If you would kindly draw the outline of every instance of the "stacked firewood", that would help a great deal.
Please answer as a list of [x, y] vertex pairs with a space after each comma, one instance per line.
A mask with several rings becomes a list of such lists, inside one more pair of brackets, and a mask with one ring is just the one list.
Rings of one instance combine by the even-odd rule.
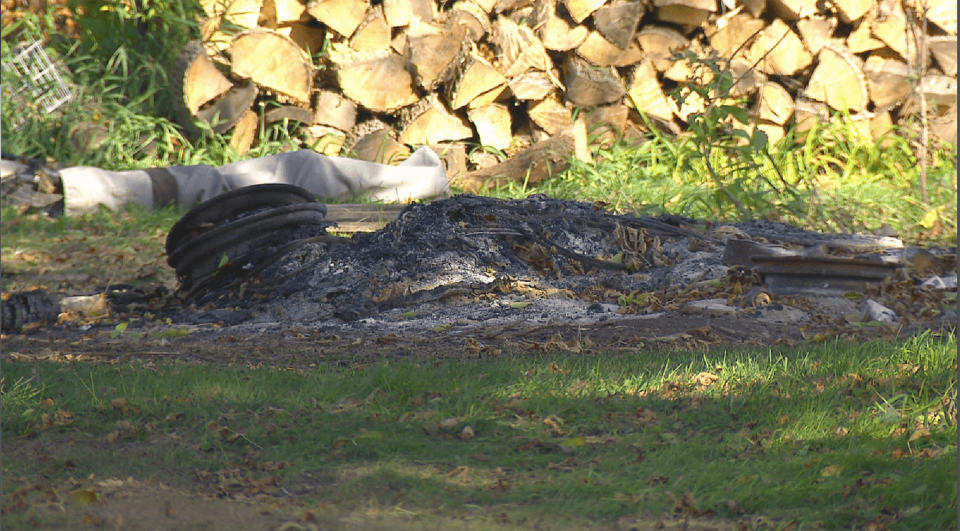
[[[260, 119], [293, 119], [303, 124], [303, 131], [322, 152], [382, 161], [404, 157], [413, 146], [430, 145], [463, 158], [459, 169], [484, 167], [503, 154], [513, 155], [553, 139], [555, 149], [575, 150], [587, 158], [586, 141], [603, 142], [641, 130], [647, 122], [677, 133], [708, 103], [687, 88], [711, 83], [719, 68], [731, 70], [736, 81], [732, 96], [748, 100], [754, 124], [776, 142], [793, 125], [802, 131], [834, 112], [848, 113], [866, 135], [877, 137], [902, 120], [925, 112], [932, 133], [955, 143], [957, 6], [954, 0], [458, 0], [449, 3], [427, 0], [201, 0], [208, 18], [203, 22], [204, 54], [191, 54], [181, 64], [184, 105], [193, 116], [227, 118], [220, 130], [231, 128], [237, 149], [248, 149]], [[271, 100], [265, 115], [253, 102]], [[233, 110], [215, 107], [231, 97]], [[685, 93], [681, 101], [671, 95]]]

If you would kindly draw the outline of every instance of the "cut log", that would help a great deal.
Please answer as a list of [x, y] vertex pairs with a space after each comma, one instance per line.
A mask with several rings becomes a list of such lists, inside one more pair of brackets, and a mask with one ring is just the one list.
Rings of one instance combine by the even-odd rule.
[[914, 64], [917, 58], [917, 46], [908, 35], [907, 17], [898, 0], [878, 0], [878, 16], [871, 22], [871, 30], [875, 36], [909, 63]]
[[953, 35], [951, 36], [928, 37], [927, 46], [936, 61], [946, 76], [957, 77], [957, 37]]
[[868, 18], [858, 23], [855, 29], [851, 32], [846, 41], [847, 48], [853, 53], [857, 54], [876, 50], [885, 47], [885, 43], [877, 39], [873, 38], [871, 29], [872, 19]]
[[645, 11], [642, 3], [638, 1], [629, 1], [599, 8], [593, 14], [593, 19], [596, 30], [607, 40], [619, 48], [626, 49], [630, 46], [636, 32], [639, 21]]
[[294, 121], [306, 125], [313, 125], [314, 121], [314, 116], [312, 111], [298, 106], [288, 105], [284, 105], [270, 109], [264, 115], [264, 122], [267, 124], [284, 121]]
[[363, 20], [369, 4], [362, 0], [311, 0], [307, 7], [307, 12], [318, 21], [345, 37], [351, 36]]
[[[553, 67], [552, 61], [543, 45], [530, 28], [525, 25], [519, 25], [507, 17], [500, 15], [494, 24], [491, 34], [491, 41], [498, 51], [496, 66], [505, 77], [510, 78], [525, 73], [529, 70], [538, 70], [549, 74]], [[553, 80], [558, 84], [559, 80]]]
[[655, 70], [650, 60], [644, 60], [634, 68], [631, 82], [628, 91], [630, 101], [636, 110], [655, 118], [670, 122], [673, 117], [677, 115], [679, 111], [676, 104], [672, 99], [665, 96], [657, 79]]
[[500, 104], [491, 104], [468, 110], [468, 117], [476, 129], [482, 145], [491, 146], [500, 150], [505, 150], [510, 146], [512, 139], [512, 127], [510, 111], [506, 105]]
[[957, 10], [957, 2], [954, 0], [919, 0], [919, 4], [926, 6], [926, 16], [927, 20], [937, 26], [949, 35], [953, 36], [957, 36], [957, 21], [958, 17]]
[[470, 104], [476, 108], [493, 102], [506, 87], [506, 78], [495, 68], [476, 53], [471, 52], [466, 59], [457, 66], [452, 82], [447, 85], [448, 89], [446, 93], [447, 100], [453, 109], [458, 109]]
[[591, 143], [606, 147], [614, 144], [622, 137], [626, 124], [629, 112], [629, 108], [621, 104], [594, 107], [583, 114], [583, 120], [587, 129], [588, 138]]
[[669, 28], [652, 26], [643, 29], [637, 35], [637, 40], [646, 57], [651, 60], [655, 69], [661, 72], [666, 71], [676, 62], [673, 58], [674, 54], [685, 51], [689, 46], [689, 40], [677, 31]]
[[386, 127], [363, 135], [350, 149], [349, 155], [360, 160], [390, 164], [408, 158], [410, 154], [410, 149], [393, 138]]
[[810, 52], [815, 55], [819, 53], [823, 45], [829, 41], [836, 27], [836, 23], [835, 19], [829, 19], [821, 17], [811, 17], [797, 22], [797, 28], [805, 45]]
[[266, 19], [270, 27], [274, 27], [299, 21], [305, 12], [305, 4], [299, 0], [264, 0], [263, 5], [260, 11], [260, 19]]
[[221, 134], [226, 133], [241, 119], [245, 112], [250, 109], [258, 94], [257, 85], [249, 81], [243, 84], [235, 86], [196, 113], [196, 118], [211, 125], [214, 131]]
[[704, 112], [708, 104], [699, 93], [691, 90], [687, 90], [682, 93], [682, 98], [679, 103], [678, 116], [684, 122], [689, 123], [692, 115]]
[[571, 26], [567, 21], [556, 14], [556, 0], [541, 0], [536, 4], [535, 13], [535, 25], [538, 29], [537, 33], [545, 49], [556, 51], [565, 51], [573, 49], [580, 45], [586, 38], [589, 32], [585, 26], [579, 25]]
[[464, 56], [469, 48], [469, 41], [465, 41], [466, 27], [454, 25], [447, 28], [439, 34], [431, 34], [415, 37], [409, 37], [406, 57], [413, 67], [418, 85], [429, 91], [435, 90], [439, 84], [449, 77], [458, 59]]
[[250, 79], [261, 87], [290, 98], [299, 103], [308, 104], [312, 86], [313, 70], [311, 60], [296, 43], [289, 38], [270, 31], [258, 30], [250, 30], [236, 36], [231, 46], [231, 64], [232, 74], [240, 78]]
[[424, 22], [430, 22], [434, 20], [435, 16], [435, 8], [434, 3], [430, 0], [384, 0], [383, 5], [385, 18], [390, 28], [410, 25], [413, 19], [417, 19]]
[[459, 179], [467, 173], [467, 156], [466, 149], [463, 143], [446, 143], [430, 147], [436, 152], [443, 162], [445, 167], [448, 183]]
[[234, 85], [216, 67], [204, 50], [202, 44], [197, 41], [192, 41], [185, 46], [180, 60], [185, 64], [178, 66], [178, 70], [183, 72], [182, 80], [183, 102], [191, 115], [195, 115], [202, 106], [230, 90]]
[[[709, 66], [701, 62], [684, 58], [678, 61], [674, 61], [663, 74], [664, 78], [680, 83], [694, 83], [702, 85], [708, 85], [714, 80], [714, 74]], [[693, 53], [695, 57], [707, 57], [714, 52], [705, 50], [700, 46], [697, 40], [692, 40], [687, 50]]]
[[782, 125], [774, 123], [762, 121], [756, 124], [756, 130], [762, 131], [767, 137], [769, 146], [773, 146], [785, 137], [785, 130]]
[[926, 74], [905, 103], [901, 111], [901, 115], [919, 113], [921, 109], [920, 96], [925, 98], [927, 111], [930, 116], [942, 116], [948, 111], [957, 109], [957, 82], [956, 78], [939, 74]]
[[458, 25], [463, 26], [466, 31], [467, 38], [474, 42], [478, 41], [491, 31], [491, 25], [488, 16], [479, 5], [470, 0], [460, 0], [453, 5], [449, 13], [449, 18], [448, 23], [455, 26]]
[[304, 138], [304, 145], [317, 152], [329, 156], [339, 156], [343, 150], [343, 146], [345, 141], [345, 134], [341, 131], [327, 126], [317, 125], [307, 126]]
[[787, 90], [777, 83], [768, 81], [761, 86], [758, 93], [757, 102], [757, 114], [760, 120], [776, 124], [781, 126], [787, 123], [793, 116], [795, 108], [795, 103]]
[[834, 4], [841, 21], [847, 24], [852, 24], [858, 21], [869, 11], [876, 6], [876, 0], [843, 0]]
[[419, 99], [414, 91], [412, 75], [406, 70], [406, 61], [397, 54], [390, 52], [364, 60], [340, 65], [338, 69], [338, 81], [344, 95], [364, 107], [375, 112], [392, 112], [414, 103]]
[[762, 30], [750, 47], [747, 58], [751, 63], [756, 64], [760, 71], [767, 74], [786, 76], [791, 76], [809, 66], [813, 61], [813, 57], [807, 50], [798, 36], [781, 19], [775, 19], [772, 23]]
[[891, 116], [888, 111], [882, 111], [880, 112], [872, 113], [872, 117], [870, 120], [870, 134], [872, 139], [877, 140], [881, 140], [884, 136], [893, 132], [893, 124]]
[[528, 115], [531, 121], [540, 127], [549, 134], [553, 135], [564, 129], [570, 127], [573, 123], [571, 110], [565, 106], [555, 97], [551, 96], [532, 104], [528, 108]]
[[729, 68], [733, 76], [735, 82], [730, 95], [737, 96], [752, 96], [767, 80], [766, 76], [756, 68], [754, 67], [752, 63], [740, 58], [735, 58], [729, 64]]
[[385, 20], [381, 6], [375, 6], [368, 10], [363, 20], [350, 40], [350, 47], [359, 52], [375, 51], [387, 49], [391, 43], [391, 31]]
[[[425, 104], [419, 104], [412, 107], [412, 112], [401, 118], [401, 126], [402, 130], [399, 137], [400, 142], [409, 145], [428, 145], [448, 141], [464, 140], [473, 136], [473, 131], [463, 119], [449, 112], [434, 94], [424, 99]], [[406, 108], [403, 114], [408, 114]]]
[[517, 76], [508, 81], [508, 85], [514, 98], [518, 100], [541, 100], [557, 89], [544, 72], [528, 72], [528, 73]]
[[237, 152], [240, 156], [246, 154], [252, 146], [257, 134], [259, 119], [256, 112], [248, 109], [241, 117], [234, 127], [229, 143]]
[[712, 11], [688, 6], [681, 3], [671, 3], [656, 7], [656, 16], [657, 20], [682, 26], [685, 31], [689, 32], [705, 23], [708, 19]]
[[622, 49], [607, 40], [596, 31], [592, 31], [585, 40], [577, 49], [578, 54], [592, 64], [598, 66], [609, 66], [620, 67], [633, 65], [643, 59], [644, 55], [636, 44], [632, 44], [626, 49]]
[[761, 14], [763, 14], [766, 8], [766, 0], [741, 0], [739, 4], [743, 5], [746, 10], [755, 17], [760, 17]]
[[818, 63], [808, 82], [804, 95], [811, 99], [823, 102], [832, 108], [841, 111], [861, 112], [865, 110], [869, 101], [869, 95], [865, 76], [863, 72], [861, 60], [843, 48], [833, 44], [827, 44], [821, 50], [818, 56]]
[[563, 69], [566, 88], [566, 99], [577, 105], [588, 107], [619, 102], [626, 92], [620, 78], [615, 71], [609, 68], [594, 67], [583, 61], [572, 56], [567, 58]]
[[767, 9], [785, 20], [790, 21], [809, 17], [817, 13], [816, 0], [768, 0], [767, 5]]
[[741, 12], [719, 18], [717, 24], [707, 32], [710, 47], [717, 51], [721, 58], [730, 60], [736, 55], [743, 55], [749, 48], [750, 43], [767, 24], [762, 20], [755, 18], [748, 14]]
[[317, 93], [316, 103], [314, 107], [314, 123], [333, 127], [343, 131], [349, 131], [356, 125], [357, 111], [356, 104], [336, 92], [327, 90], [322, 90]]
[[606, 0], [563, 0], [563, 3], [571, 17], [577, 24], [581, 23], [595, 11], [603, 5]]
[[532, 185], [538, 184], [548, 178], [561, 172], [569, 166], [570, 159], [575, 155], [577, 142], [576, 135], [577, 128], [571, 128], [556, 135], [536, 143], [505, 161], [490, 167], [469, 172], [460, 179], [450, 183], [469, 193], [476, 193], [486, 189], [499, 187], [511, 182]]
[[891, 107], [900, 103], [913, 89], [913, 72], [906, 63], [892, 59], [886, 59], [873, 54], [864, 64], [863, 70], [867, 80], [870, 98], [876, 107], [880, 109]]
[[931, 136], [953, 145], [955, 149], [958, 145], [957, 140], [958, 121], [957, 123], [957, 109], [956, 107], [939, 116], [933, 117], [929, 122], [929, 128]]
[[230, 26], [234, 28], [253, 29], [258, 27], [260, 12], [263, 0], [236, 0], [229, 2], [221, 0], [202, 0], [201, 5], [208, 18], [202, 25], [202, 40], [217, 52], [224, 51], [230, 47], [235, 31], [225, 31], [223, 26]]

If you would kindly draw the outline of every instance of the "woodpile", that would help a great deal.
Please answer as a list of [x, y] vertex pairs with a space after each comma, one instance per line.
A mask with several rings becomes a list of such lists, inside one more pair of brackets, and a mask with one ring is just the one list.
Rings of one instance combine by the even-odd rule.
[[[956, 143], [956, 3], [952, 0], [641, 0], [362, 0], [200, 0], [207, 16], [202, 25], [204, 45], [189, 48], [178, 64], [176, 95], [190, 116], [213, 122], [218, 132], [233, 129], [234, 144], [241, 152], [249, 148], [262, 121], [296, 121], [308, 144], [325, 153], [382, 161], [406, 157], [415, 146], [432, 145], [460, 174], [450, 176], [468, 190], [478, 190], [498, 177], [525, 178], [514, 165], [495, 166], [503, 156], [522, 154], [538, 180], [562, 168], [569, 154], [589, 158], [588, 144], [635, 136], [648, 123], [681, 134], [689, 119], [710, 103], [690, 92], [689, 85], [711, 83], [716, 73], [708, 64], [731, 70], [736, 82], [731, 96], [747, 100], [753, 122], [775, 142], [794, 126], [800, 133], [833, 113], [848, 113], [871, 137], [883, 134], [891, 126], [924, 111], [935, 135]], [[698, 59], [677, 55], [692, 51]]]

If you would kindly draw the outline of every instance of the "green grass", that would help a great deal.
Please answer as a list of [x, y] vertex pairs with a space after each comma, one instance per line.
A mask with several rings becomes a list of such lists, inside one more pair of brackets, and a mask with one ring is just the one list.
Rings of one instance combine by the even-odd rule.
[[279, 467], [280, 485], [291, 491], [310, 481], [337, 486], [310, 490], [300, 498], [305, 507], [334, 508], [342, 514], [377, 506], [425, 524], [435, 517], [505, 515], [509, 523], [540, 521], [550, 528], [583, 521], [601, 523], [636, 514], [701, 516], [722, 521], [762, 519], [777, 528], [795, 522], [804, 527], [863, 527], [871, 523], [898, 529], [946, 529], [956, 527], [956, 338], [925, 335], [897, 343], [831, 344], [789, 350], [523, 356], [473, 360], [391, 362], [344, 369], [297, 370], [232, 368], [170, 363], [119, 365], [3, 363], [3, 434], [5, 451], [32, 443], [69, 441], [54, 460], [4, 460], [4, 494], [36, 478], [134, 476], [138, 479], [219, 478], [229, 470], [250, 482]]

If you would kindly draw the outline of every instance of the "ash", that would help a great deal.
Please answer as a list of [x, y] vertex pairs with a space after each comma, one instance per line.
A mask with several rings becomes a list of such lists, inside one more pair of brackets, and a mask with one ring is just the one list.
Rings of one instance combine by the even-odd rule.
[[594, 321], [617, 317], [618, 299], [633, 293], [648, 292], [726, 277], [727, 268], [721, 261], [722, 244], [678, 219], [613, 215], [590, 203], [552, 199], [538, 194], [519, 201], [465, 195], [407, 207], [397, 219], [375, 233], [358, 234], [351, 238], [311, 238], [279, 257], [256, 278], [220, 291], [203, 294], [200, 301], [252, 310], [260, 323], [275, 323], [385, 325], [398, 328], [517, 319], [539, 321]]

